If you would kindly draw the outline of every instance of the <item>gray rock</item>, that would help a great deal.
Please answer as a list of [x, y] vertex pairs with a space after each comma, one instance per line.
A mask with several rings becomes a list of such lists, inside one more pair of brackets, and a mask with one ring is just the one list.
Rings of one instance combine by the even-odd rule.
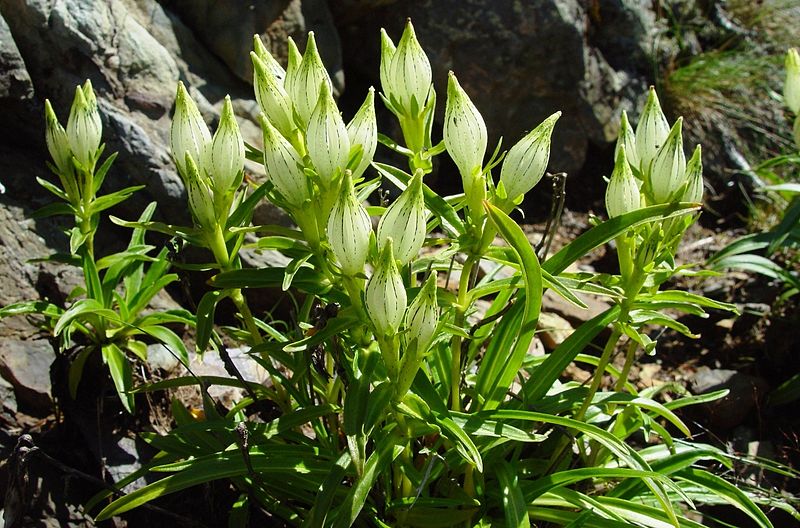
[[748, 375], [734, 370], [720, 369], [712, 369], [705, 366], [698, 368], [691, 382], [693, 392], [701, 394], [724, 389], [729, 390], [729, 394], [723, 398], [698, 406], [712, 427], [723, 429], [730, 429], [742, 423], [748, 418], [748, 414], [762, 401], [769, 387], [764, 379]]
[[0, 350], [0, 375], [13, 387], [18, 405], [28, 414], [38, 416], [47, 416], [52, 410], [52, 399], [50, 379], [50, 367], [55, 358], [55, 353], [51, 344], [46, 340], [18, 340], [6, 339]]

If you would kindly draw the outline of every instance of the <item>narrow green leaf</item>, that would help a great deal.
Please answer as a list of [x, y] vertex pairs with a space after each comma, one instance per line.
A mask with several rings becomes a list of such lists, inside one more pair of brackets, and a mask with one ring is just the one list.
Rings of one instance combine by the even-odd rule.
[[135, 403], [133, 394], [129, 392], [133, 385], [131, 364], [124, 352], [117, 347], [114, 343], [108, 343], [101, 348], [104, 361], [108, 365], [110, 373], [121, 402], [125, 408], [129, 413], [133, 413]]
[[182, 363], [185, 366], [189, 364], [189, 357], [184, 342], [172, 331], [165, 327], [157, 325], [140, 326], [141, 330], [165, 345]]
[[197, 323], [196, 348], [197, 352], [202, 354], [206, 350], [209, 341], [212, 335], [216, 308], [217, 304], [229, 294], [225, 291], [215, 290], [211, 290], [204, 295], [197, 306]]
[[518, 474], [506, 460], [500, 460], [493, 468], [498, 478], [505, 515], [506, 526], [509, 528], [528, 528], [531, 526], [527, 510], [527, 504], [520, 488]]

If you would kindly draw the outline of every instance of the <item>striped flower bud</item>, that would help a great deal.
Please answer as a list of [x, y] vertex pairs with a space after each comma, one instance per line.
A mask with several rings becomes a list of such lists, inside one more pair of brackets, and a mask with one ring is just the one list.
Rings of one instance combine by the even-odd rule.
[[172, 155], [181, 175], [186, 179], [186, 168], [185, 164], [186, 154], [190, 154], [195, 163], [200, 162], [203, 158], [206, 145], [211, 142], [211, 134], [196, 105], [188, 93], [183, 83], [179, 81], [177, 91], [175, 107], [170, 136]]
[[785, 105], [796, 115], [800, 114], [800, 55], [796, 48], [790, 48], [787, 53], [785, 61], [786, 74], [783, 92]]
[[402, 322], [407, 305], [407, 294], [393, 254], [392, 239], [387, 239], [382, 248], [375, 270], [366, 287], [365, 296], [365, 304], [369, 317], [372, 322], [377, 334], [384, 335], [396, 334]]
[[259, 34], [254, 34], [254, 52], [269, 73], [282, 85], [286, 72], [264, 45]]
[[437, 273], [431, 273], [416, 296], [409, 305], [404, 318], [405, 338], [406, 346], [410, 347], [416, 340], [416, 350], [418, 354], [423, 354], [427, 351], [435, 337], [439, 319], [439, 310], [437, 302]]
[[100, 145], [102, 132], [102, 127], [96, 99], [91, 83], [88, 79], [82, 87], [77, 86], [68, 121], [66, 131], [71, 151], [79, 163], [87, 170], [92, 170], [96, 161], [97, 151]]
[[513, 200], [531, 190], [542, 178], [549, 162], [552, 131], [556, 122], [562, 113], [557, 111], [546, 119], [511, 148], [505, 158], [502, 166], [500, 180], [504, 187], [508, 198]]
[[380, 32], [381, 38], [381, 59], [379, 72], [380, 76], [381, 86], [384, 94], [387, 99], [391, 99], [392, 79], [393, 81], [392, 70], [392, 59], [396, 51], [396, 46], [388, 35], [385, 29], [381, 28]]
[[320, 86], [318, 101], [310, 118], [306, 135], [308, 154], [312, 161], [317, 173], [326, 186], [330, 184], [337, 175], [345, 169], [349, 158], [350, 144], [348, 133], [338, 108], [332, 96], [329, 84], [322, 82]]
[[427, 230], [422, 185], [423, 171], [418, 169], [406, 188], [397, 199], [386, 211], [378, 224], [377, 237], [379, 247], [383, 246], [387, 240], [393, 240], [395, 258], [405, 265], [417, 256], [424, 242]]
[[692, 156], [688, 162], [686, 168], [686, 187], [681, 201], [685, 202], [702, 203], [704, 190], [703, 173], [703, 169], [701, 155], [701, 146], [697, 145]]
[[673, 195], [685, 182], [686, 159], [683, 149], [681, 129], [682, 125], [682, 118], [678, 118], [670, 131], [664, 143], [653, 160], [649, 174], [650, 187], [655, 204], [665, 203], [672, 199]]
[[374, 102], [374, 88], [371, 87], [364, 102], [346, 128], [350, 143], [351, 148], [357, 145], [361, 145], [362, 149], [361, 159], [358, 166], [353, 171], [353, 179], [359, 179], [372, 162], [376, 150], [378, 134]]
[[186, 187], [190, 208], [199, 226], [205, 229], [212, 229], [216, 223], [216, 219], [213, 196], [210, 188], [201, 174], [190, 153], [186, 152], [185, 156], [184, 165], [186, 169]]
[[626, 146], [620, 145], [616, 155], [615, 166], [610, 180], [606, 190], [605, 199], [606, 208], [610, 218], [616, 217], [639, 209], [641, 206], [641, 197], [638, 183], [632, 172], [630, 165], [626, 157]]
[[303, 124], [306, 126], [318, 101], [320, 87], [323, 83], [327, 85], [329, 92], [332, 87], [330, 78], [319, 55], [313, 32], [309, 32], [305, 51], [300, 64], [295, 67], [292, 57], [292, 53], [290, 49], [290, 61], [284, 85]]
[[636, 127], [635, 138], [636, 150], [639, 162], [639, 167], [642, 174], [646, 175], [649, 171], [650, 164], [665, 141], [669, 133], [670, 127], [663, 113], [654, 88], [650, 87], [647, 101]]
[[627, 113], [623, 110], [622, 112], [619, 131], [615, 149], [615, 160], [618, 155], [620, 149], [624, 146], [627, 162], [639, 172], [640, 166], [636, 144], [636, 137], [628, 119]]
[[309, 194], [306, 175], [303, 169], [303, 162], [291, 145], [269, 121], [262, 112], [258, 118], [262, 128], [264, 148], [264, 162], [267, 178], [272, 182], [276, 189], [290, 205], [297, 207], [301, 206], [305, 200], [309, 199]]
[[251, 57], [254, 68], [254, 75], [253, 79], [255, 96], [259, 106], [278, 130], [285, 136], [289, 136], [295, 127], [293, 116], [292, 102], [283, 86], [281, 81], [276, 75], [274, 70], [255, 53], [251, 51]]
[[72, 158], [72, 154], [66, 132], [59, 122], [49, 100], [45, 99], [45, 106], [46, 128], [46, 139], [47, 147], [55, 165], [62, 175], [72, 174], [73, 170]]
[[345, 171], [339, 196], [332, 209], [327, 224], [327, 236], [330, 244], [344, 274], [352, 276], [363, 272], [368, 253], [372, 224], [369, 216], [355, 195], [352, 179], [349, 171]]
[[460, 86], [453, 72], [449, 72], [444, 128], [443, 132], [445, 144], [448, 152], [458, 167], [464, 183], [465, 190], [472, 187], [471, 183], [475, 174], [480, 172], [487, 145], [487, 131], [483, 118], [464, 90]]
[[243, 140], [236, 120], [234, 115], [230, 97], [226, 96], [223, 106], [219, 124], [211, 142], [206, 145], [206, 159], [204, 165], [211, 175], [214, 192], [223, 195], [233, 187], [244, 167], [245, 154]]
[[432, 80], [432, 72], [429, 60], [417, 39], [411, 21], [408, 20], [403, 34], [396, 49], [391, 57], [391, 62], [386, 73], [388, 84], [383, 86], [390, 98], [396, 100], [400, 107], [398, 110], [410, 117], [415, 117], [421, 114], [431, 88]]

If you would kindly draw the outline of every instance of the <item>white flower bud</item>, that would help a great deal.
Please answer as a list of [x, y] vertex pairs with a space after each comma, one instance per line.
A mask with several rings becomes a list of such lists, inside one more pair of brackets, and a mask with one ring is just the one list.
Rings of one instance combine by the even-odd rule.
[[367, 258], [372, 230], [372, 224], [368, 214], [356, 197], [350, 173], [346, 171], [343, 178], [340, 194], [331, 211], [327, 225], [327, 236], [330, 244], [344, 274], [352, 276], [363, 272]]
[[318, 101], [310, 117], [306, 137], [308, 153], [318, 174], [325, 186], [330, 185], [339, 172], [343, 172], [347, 165], [350, 149], [350, 142], [347, 130], [335, 101], [332, 96], [329, 85], [323, 82], [319, 86], [319, 94]]
[[645, 176], [649, 171], [650, 164], [665, 141], [670, 129], [669, 125], [663, 113], [654, 88], [650, 87], [647, 101], [637, 124], [635, 135], [635, 142], [639, 163], [640, 172]]
[[396, 47], [391, 39], [383, 28], [381, 28], [381, 60], [379, 73], [380, 75], [381, 86], [384, 94], [387, 99], [391, 99], [392, 81], [392, 59], [396, 51]]
[[615, 149], [615, 160], [618, 155], [620, 149], [624, 144], [627, 162], [638, 171], [640, 170], [640, 166], [636, 144], [635, 134], [630, 124], [626, 111], [623, 110], [622, 113], [620, 123], [620, 128]]
[[253, 79], [255, 96], [260, 108], [267, 116], [274, 125], [287, 138], [296, 127], [294, 123], [292, 102], [282, 84], [281, 80], [277, 78], [273, 70], [258, 57], [256, 53], [250, 52], [254, 68], [254, 75]]
[[66, 132], [59, 122], [49, 100], [45, 99], [45, 106], [46, 128], [46, 139], [47, 147], [56, 167], [64, 175], [69, 175], [73, 173], [72, 154]]
[[424, 242], [427, 230], [422, 185], [423, 171], [418, 169], [406, 188], [397, 199], [386, 211], [379, 222], [377, 232], [378, 247], [382, 247], [388, 240], [393, 240], [395, 258], [405, 265], [417, 256]]
[[697, 145], [695, 150], [686, 167], [686, 187], [681, 201], [685, 202], [702, 203], [704, 190], [703, 173], [703, 169], [701, 155], [701, 146]]
[[83, 86], [77, 86], [66, 130], [71, 151], [79, 163], [87, 170], [93, 170], [96, 159], [97, 151], [100, 145], [102, 133], [102, 126], [95, 96], [92, 87], [91, 83], [88, 79]]
[[378, 132], [377, 127], [374, 103], [374, 88], [371, 87], [364, 102], [346, 128], [350, 142], [351, 148], [357, 145], [361, 145], [362, 149], [362, 155], [359, 164], [353, 172], [353, 179], [359, 179], [372, 162], [377, 145]]
[[800, 55], [796, 48], [790, 48], [787, 53], [785, 61], [786, 74], [783, 92], [785, 105], [796, 115], [800, 114]]
[[244, 167], [245, 154], [243, 140], [233, 112], [233, 108], [229, 96], [226, 96], [223, 106], [219, 124], [211, 142], [206, 147], [206, 160], [204, 165], [211, 175], [214, 192], [221, 195], [225, 194], [233, 187]]
[[303, 169], [303, 162], [291, 145], [269, 121], [262, 112], [258, 118], [262, 128], [264, 147], [264, 162], [267, 178], [272, 182], [276, 189], [290, 205], [298, 207], [309, 197], [307, 178]]
[[471, 183], [474, 177], [481, 169], [487, 145], [487, 130], [482, 116], [459, 84], [453, 72], [449, 72], [445, 118], [443, 133], [446, 147], [448, 152], [458, 167], [463, 181], [465, 190], [472, 187]]
[[281, 86], [286, 75], [286, 72], [264, 45], [259, 34], [254, 34], [254, 52], [268, 71], [276, 80]]
[[673, 198], [673, 194], [685, 183], [686, 158], [683, 149], [681, 129], [682, 125], [682, 118], [678, 118], [670, 131], [664, 143], [653, 160], [649, 174], [650, 187], [655, 204], [666, 203]]
[[428, 97], [432, 82], [432, 72], [429, 60], [417, 39], [410, 18], [406, 25], [404, 32], [392, 57], [388, 72], [388, 86], [384, 85], [384, 90], [399, 103], [400, 109], [408, 117], [415, 117], [420, 115]]
[[398, 268], [393, 255], [391, 239], [387, 239], [380, 254], [375, 270], [366, 287], [365, 296], [365, 305], [370, 318], [377, 333], [381, 335], [396, 334], [402, 322], [407, 305], [407, 294]]
[[305, 51], [299, 66], [295, 67], [293, 62], [291, 49], [290, 53], [290, 61], [284, 85], [304, 126], [308, 124], [311, 115], [318, 101], [318, 95], [320, 91], [320, 87], [323, 83], [327, 85], [329, 92], [332, 88], [331, 81], [318, 52], [313, 31], [309, 33]]
[[435, 272], [430, 274], [428, 278], [417, 295], [409, 305], [404, 318], [405, 338], [406, 346], [410, 347], [416, 340], [416, 352], [423, 355], [428, 349], [435, 337], [439, 319], [439, 310], [437, 302], [437, 276]]
[[175, 106], [175, 112], [173, 118], [170, 137], [172, 154], [180, 174], [185, 178], [186, 170], [185, 162], [186, 154], [190, 154], [196, 164], [203, 160], [206, 145], [211, 142], [211, 134], [196, 105], [188, 93], [183, 83], [179, 81], [177, 91]]
[[503, 162], [500, 179], [505, 189], [507, 197], [512, 200], [530, 191], [542, 178], [549, 162], [552, 131], [556, 122], [562, 113], [557, 111], [545, 120], [510, 149]]
[[616, 217], [639, 209], [641, 206], [641, 197], [639, 187], [636, 179], [633, 174], [626, 156], [626, 146], [620, 145], [616, 155], [615, 166], [610, 180], [606, 190], [605, 199], [606, 208], [610, 218]]
[[186, 188], [188, 196], [190, 208], [199, 226], [205, 229], [212, 229], [216, 222], [214, 203], [212, 192], [201, 174], [190, 153], [185, 153], [186, 181]]

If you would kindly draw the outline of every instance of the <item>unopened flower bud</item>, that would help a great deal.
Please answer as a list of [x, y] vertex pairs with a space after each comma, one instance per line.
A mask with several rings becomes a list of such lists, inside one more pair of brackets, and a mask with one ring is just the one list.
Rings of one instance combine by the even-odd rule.
[[199, 226], [205, 229], [212, 229], [216, 222], [216, 219], [212, 192], [199, 170], [190, 153], [186, 152], [185, 156], [184, 165], [186, 169], [185, 182], [190, 208]]
[[701, 155], [701, 146], [698, 144], [692, 156], [688, 162], [686, 168], [686, 187], [681, 201], [685, 202], [702, 203], [704, 190], [703, 173], [703, 169]]
[[[292, 67], [294, 63], [290, 62], [284, 85], [303, 124], [307, 125], [318, 100], [320, 87], [324, 82], [330, 91], [332, 86], [330, 78], [319, 55], [313, 32], [309, 32], [305, 51], [298, 67]], [[290, 52], [290, 59], [293, 57]]]
[[787, 107], [796, 115], [800, 114], [800, 55], [796, 48], [790, 48], [787, 53], [785, 63], [786, 75], [784, 85], [784, 101]]
[[635, 135], [635, 142], [639, 163], [639, 167], [642, 174], [647, 175], [651, 163], [658, 151], [665, 142], [670, 130], [667, 120], [663, 113], [654, 87], [650, 87], [647, 101], [637, 124]]
[[102, 126], [95, 96], [92, 87], [91, 83], [88, 79], [83, 86], [77, 86], [66, 130], [71, 151], [79, 163], [88, 170], [93, 169], [96, 159], [97, 151], [100, 145], [102, 133]]
[[303, 169], [303, 162], [292, 146], [269, 121], [262, 112], [258, 118], [262, 128], [264, 148], [264, 162], [267, 178], [272, 182], [276, 189], [290, 205], [299, 206], [309, 198], [309, 194], [306, 175]]
[[542, 178], [549, 162], [552, 131], [556, 122], [562, 113], [557, 111], [546, 119], [511, 148], [505, 158], [501, 170], [500, 180], [503, 184], [508, 198], [512, 200], [530, 191]]
[[370, 88], [364, 102], [356, 114], [346, 128], [350, 143], [351, 148], [357, 145], [361, 145], [362, 149], [361, 159], [358, 166], [353, 171], [353, 180], [360, 178], [372, 161], [376, 150], [378, 134], [374, 104], [374, 88]]
[[53, 160], [55, 165], [62, 174], [67, 175], [73, 173], [72, 155], [67, 134], [59, 122], [51, 105], [50, 101], [46, 99], [45, 104], [46, 130], [46, 141], [49, 152]]
[[437, 302], [437, 276], [435, 272], [430, 274], [428, 278], [416, 296], [409, 305], [404, 318], [405, 336], [406, 346], [411, 346], [416, 340], [416, 350], [418, 354], [424, 354], [427, 350], [435, 337], [439, 319], [439, 310]]
[[649, 174], [650, 187], [655, 204], [666, 203], [674, 196], [672, 196], [685, 182], [686, 159], [683, 149], [681, 129], [682, 125], [682, 118], [678, 118], [670, 131], [664, 143], [653, 160]]
[[620, 123], [620, 128], [615, 149], [615, 160], [621, 147], [624, 146], [625, 150], [626, 158], [631, 167], [635, 167], [638, 172], [640, 170], [640, 166], [637, 149], [636, 148], [636, 139], [635, 134], [630, 124], [626, 111], [623, 110], [622, 113]]
[[391, 239], [387, 239], [382, 248], [375, 270], [366, 287], [365, 296], [365, 304], [370, 319], [377, 333], [381, 335], [388, 335], [397, 333], [404, 316], [407, 305], [407, 294], [393, 254]]
[[199, 163], [203, 159], [205, 148], [211, 141], [211, 134], [198, 109], [182, 82], [179, 81], [177, 91], [175, 106], [175, 112], [173, 118], [170, 137], [172, 154], [181, 175], [185, 178], [186, 170], [185, 162], [186, 154], [190, 154], [195, 163]]
[[383, 86], [390, 98], [394, 98], [400, 106], [399, 110], [409, 117], [415, 117], [420, 115], [428, 97], [432, 81], [432, 72], [429, 60], [417, 39], [411, 21], [408, 20], [403, 34], [391, 58], [391, 63], [387, 72], [388, 85]]
[[626, 149], [624, 145], [620, 145], [616, 155], [615, 166], [610, 180], [606, 190], [605, 199], [606, 208], [610, 218], [616, 217], [639, 209], [641, 206], [641, 197], [639, 187], [636, 179], [633, 174], [626, 156]]
[[381, 86], [384, 94], [387, 98], [391, 98], [392, 80], [392, 59], [396, 51], [396, 46], [383, 28], [380, 29], [381, 40], [381, 60], [379, 73], [380, 75]]
[[256, 55], [262, 62], [268, 72], [282, 85], [286, 72], [264, 45], [260, 35], [256, 34], [254, 37], [254, 52]]
[[331, 183], [338, 173], [344, 170], [348, 162], [350, 149], [350, 142], [346, 127], [327, 83], [321, 83], [318, 101], [310, 118], [306, 135], [308, 153], [321, 180], [327, 185]]
[[274, 125], [287, 138], [295, 127], [293, 116], [292, 102], [283, 86], [281, 81], [269, 67], [256, 53], [250, 52], [254, 68], [254, 74], [253, 79], [255, 96], [260, 108], [267, 116]]
[[340, 194], [331, 211], [327, 225], [327, 236], [330, 244], [344, 274], [352, 276], [363, 272], [368, 254], [372, 224], [368, 214], [356, 197], [350, 172], [346, 171], [343, 178]]
[[245, 152], [242, 137], [234, 115], [230, 97], [226, 96], [223, 106], [219, 124], [211, 142], [206, 147], [207, 155], [205, 165], [211, 176], [215, 193], [224, 194], [233, 187], [244, 167]]
[[383, 246], [387, 240], [393, 240], [395, 257], [404, 265], [417, 256], [424, 242], [427, 230], [422, 185], [423, 170], [418, 169], [406, 188], [397, 199], [386, 211], [378, 224], [377, 237], [379, 247]]
[[470, 187], [474, 175], [480, 172], [487, 145], [487, 131], [483, 118], [464, 90], [460, 86], [454, 74], [450, 71], [449, 75], [443, 135], [447, 151], [458, 167], [464, 183], [465, 190]]

